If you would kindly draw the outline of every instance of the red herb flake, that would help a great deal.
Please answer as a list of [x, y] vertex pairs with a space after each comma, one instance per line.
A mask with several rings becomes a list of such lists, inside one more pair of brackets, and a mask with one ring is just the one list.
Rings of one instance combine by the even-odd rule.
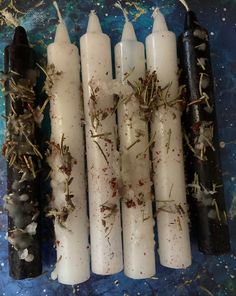
[[70, 167], [65, 166], [67, 165], [62, 165], [59, 169], [65, 174], [68, 176], [72, 175], [71, 174], [72, 168]]
[[145, 183], [141, 180], [138, 181], [139, 186], [143, 186], [144, 184]]
[[201, 125], [201, 122], [196, 122], [193, 126], [192, 124], [192, 129], [194, 133], [199, 133]]
[[135, 208], [136, 208], [136, 206], [135, 202], [131, 199], [131, 200], [126, 201], [126, 205], [128, 208], [132, 208], [130, 207]]
[[118, 185], [117, 182], [117, 178], [113, 177], [110, 182], [112, 190], [113, 190], [112, 197], [115, 197], [117, 193], [117, 189]]

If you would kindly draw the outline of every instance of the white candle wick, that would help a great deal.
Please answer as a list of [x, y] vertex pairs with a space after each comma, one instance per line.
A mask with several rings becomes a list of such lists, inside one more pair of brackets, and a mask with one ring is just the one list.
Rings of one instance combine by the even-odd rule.
[[123, 9], [122, 5], [120, 1], [117, 1], [114, 6], [122, 10], [125, 20], [126, 23], [129, 22], [128, 16], [128, 12], [124, 7]]
[[152, 18], [155, 19], [158, 15], [160, 11], [160, 8], [158, 7], [156, 7], [153, 12], [152, 14]]
[[95, 15], [96, 15], [96, 11], [95, 10], [91, 10], [90, 13], [90, 14]]
[[64, 22], [63, 21], [63, 20], [60, 10], [58, 6], [58, 3], [55, 1], [53, 1], [53, 4], [57, 12], [58, 18], [60, 23]]
[[186, 9], [188, 12], [190, 9], [188, 5], [185, 0], [179, 0], [183, 5]]

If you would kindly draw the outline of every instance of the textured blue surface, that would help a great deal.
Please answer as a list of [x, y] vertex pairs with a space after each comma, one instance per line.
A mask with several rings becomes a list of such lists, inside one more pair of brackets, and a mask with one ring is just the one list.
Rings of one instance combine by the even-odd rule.
[[[218, 296], [229, 295], [236, 296], [236, 218], [235, 214], [236, 200], [236, 106], [234, 102], [236, 91], [236, 44], [235, 40], [236, 30], [236, 0], [191, 0], [192, 9], [196, 11], [202, 24], [209, 29], [211, 38], [212, 58], [215, 76], [217, 109], [220, 134], [220, 140], [225, 144], [221, 151], [227, 209], [231, 212], [230, 226], [232, 253], [224, 256], [217, 257], [204, 255], [197, 251], [196, 242], [192, 241], [193, 261], [192, 266], [186, 270], [172, 270], [160, 266], [157, 259], [157, 275], [153, 278], [146, 280], [132, 280], [125, 277], [123, 273], [105, 277], [92, 275], [90, 281], [74, 287], [61, 285], [50, 279], [50, 272], [55, 262], [55, 254], [50, 239], [50, 230], [47, 226], [44, 231], [43, 255], [44, 265], [44, 274], [35, 280], [14, 281], [8, 277], [7, 254], [7, 243], [4, 238], [6, 230], [6, 216], [2, 213], [0, 200], [0, 295], [10, 296], [17, 295], [31, 296], [72, 295], [149, 295], [169, 296], [176, 295], [182, 296], [187, 295], [211, 295]], [[88, 14], [91, 9], [95, 9], [100, 17], [103, 29], [112, 39], [112, 45], [116, 44], [120, 38], [123, 24], [123, 19], [121, 11], [113, 7], [114, 1], [109, 0], [85, 1], [73, 0], [69, 1], [61, 0], [59, 4], [70, 31], [71, 40], [78, 45], [80, 36], [85, 32]], [[24, 14], [18, 13], [17, 16], [28, 32], [28, 36], [38, 55], [41, 64], [45, 64], [46, 46], [53, 40], [57, 20], [55, 11], [50, 0], [13, 1], [5, 0], [0, 2], [0, 10], [4, 8], [11, 2]], [[182, 32], [184, 17], [184, 10], [177, 0], [155, 0], [137, 1], [139, 7], [143, 8], [145, 12], [134, 24], [139, 40], [143, 41], [151, 29], [152, 22], [151, 15], [153, 7], [158, 6], [162, 8], [166, 16], [170, 28], [178, 35]], [[14, 28], [1, 22], [2, 17], [0, 12], [0, 69], [3, 69], [3, 49], [11, 40]], [[0, 156], [0, 195], [4, 194], [6, 183], [5, 163]], [[0, 146], [3, 141], [4, 121], [0, 119]], [[0, 114], [4, 113], [4, 101], [0, 94]], [[131, 7], [131, 13], [137, 13], [137, 8]], [[43, 220], [44, 225], [49, 221]], [[11, 7], [9, 11], [14, 12]]]

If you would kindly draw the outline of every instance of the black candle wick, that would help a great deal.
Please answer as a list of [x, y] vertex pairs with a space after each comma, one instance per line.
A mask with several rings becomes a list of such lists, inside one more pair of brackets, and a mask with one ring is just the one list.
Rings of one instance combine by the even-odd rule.
[[25, 29], [21, 26], [17, 26], [15, 30], [14, 36], [13, 39], [13, 44], [16, 45], [18, 44], [23, 45], [28, 45], [28, 40], [27, 35]]

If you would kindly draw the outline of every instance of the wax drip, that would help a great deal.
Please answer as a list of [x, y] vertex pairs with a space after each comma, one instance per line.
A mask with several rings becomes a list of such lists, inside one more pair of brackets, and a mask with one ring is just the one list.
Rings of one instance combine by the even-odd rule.
[[120, 1], [117, 1], [114, 5], [115, 7], [121, 9], [123, 13], [125, 20], [125, 22], [129, 22], [128, 16], [128, 12], [124, 7], [123, 9], [122, 5]]
[[190, 9], [188, 5], [185, 0], [179, 0], [186, 9], [188, 11], [190, 11]]
[[62, 23], [63, 21], [63, 20], [60, 10], [56, 1], [53, 1], [53, 4], [57, 12], [58, 18], [59, 18], [59, 22]]

